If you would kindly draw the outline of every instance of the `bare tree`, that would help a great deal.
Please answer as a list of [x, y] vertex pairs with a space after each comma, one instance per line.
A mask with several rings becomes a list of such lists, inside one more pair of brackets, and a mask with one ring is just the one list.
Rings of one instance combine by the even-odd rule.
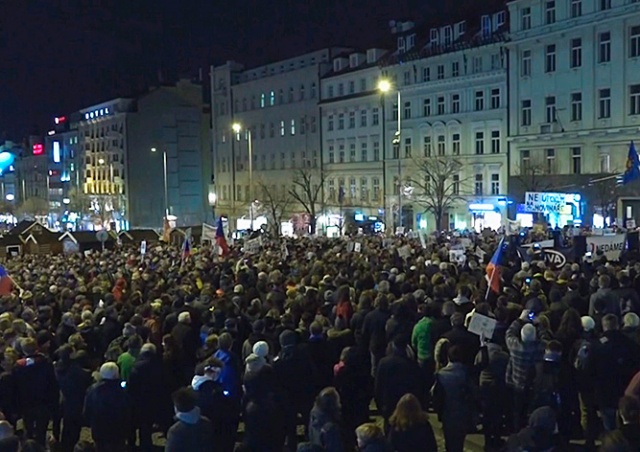
[[18, 210], [18, 216], [25, 218], [32, 218], [34, 219], [39, 216], [44, 216], [48, 214], [48, 204], [46, 200], [42, 198], [38, 197], [27, 198], [19, 207]]
[[409, 180], [411, 184], [419, 189], [414, 198], [417, 204], [423, 207], [425, 212], [429, 212], [434, 215], [438, 229], [446, 229], [446, 225], [442, 224], [445, 214], [459, 201], [465, 198], [459, 194], [463, 183], [459, 178], [462, 166], [461, 162], [452, 158], [434, 157], [415, 159], [417, 177]]
[[617, 192], [617, 179], [615, 175], [609, 175], [609, 176], [592, 181], [589, 184], [594, 200], [594, 206], [600, 210], [602, 216], [606, 219], [612, 215], [616, 205], [618, 193]]
[[290, 196], [296, 201], [301, 204], [309, 216], [310, 233], [314, 235], [316, 231], [317, 215], [319, 206], [322, 202], [322, 187], [325, 182], [326, 176], [318, 171], [312, 169], [304, 168], [296, 171], [293, 181], [293, 186], [289, 191]]
[[545, 192], [553, 186], [552, 182], [549, 177], [551, 173], [547, 169], [543, 164], [532, 164], [530, 163], [525, 165], [520, 165], [519, 174], [515, 178], [520, 184], [522, 187], [524, 192]]
[[262, 203], [267, 212], [268, 228], [274, 238], [279, 237], [281, 231], [280, 227], [283, 218], [288, 208], [292, 201], [292, 196], [288, 193], [279, 194], [276, 189], [270, 189], [267, 185], [262, 182], [258, 182], [261, 192]]

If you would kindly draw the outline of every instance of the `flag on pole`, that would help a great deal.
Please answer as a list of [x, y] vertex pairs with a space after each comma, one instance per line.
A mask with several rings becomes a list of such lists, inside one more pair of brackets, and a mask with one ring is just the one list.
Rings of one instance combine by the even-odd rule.
[[166, 243], [170, 243], [170, 236], [171, 228], [167, 217], [164, 217], [163, 228], [162, 241]]
[[502, 267], [501, 263], [504, 240], [504, 238], [500, 240], [499, 244], [490, 261], [486, 268], [486, 276], [488, 280], [489, 284], [488, 290], [490, 290], [496, 293], [500, 293], [500, 280]]
[[0, 264], [0, 296], [9, 295], [13, 288], [13, 280], [8, 274], [4, 266]]
[[621, 176], [621, 180], [618, 181], [621, 182], [621, 185], [625, 185], [638, 179], [640, 179], [640, 160], [636, 149], [633, 141], [631, 141], [628, 153], [625, 172]]
[[191, 254], [191, 248], [190, 237], [186, 235], [182, 248], [182, 260], [186, 260]]
[[221, 251], [221, 255], [224, 256], [229, 253], [229, 247], [226, 240], [223, 226], [222, 217], [219, 217], [216, 232], [215, 239], [217, 244]]

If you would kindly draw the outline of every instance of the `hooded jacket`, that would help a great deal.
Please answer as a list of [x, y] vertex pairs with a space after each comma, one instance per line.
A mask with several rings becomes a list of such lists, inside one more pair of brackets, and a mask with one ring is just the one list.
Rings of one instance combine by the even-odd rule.
[[195, 407], [192, 411], [184, 413], [180, 412], [176, 413], [177, 422], [168, 430], [165, 452], [181, 452], [185, 451], [194, 452], [209, 452], [213, 450], [213, 431], [211, 422], [207, 418], [200, 415], [200, 407]]

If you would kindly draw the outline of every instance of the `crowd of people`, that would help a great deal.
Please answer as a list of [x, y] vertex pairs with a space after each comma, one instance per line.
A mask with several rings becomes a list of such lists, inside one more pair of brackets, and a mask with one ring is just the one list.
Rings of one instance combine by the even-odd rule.
[[[276, 452], [286, 451], [369, 452], [438, 451], [431, 410], [438, 415], [447, 452], [462, 452], [467, 434], [482, 433], [486, 451], [563, 451], [576, 439], [589, 450], [640, 451], [640, 262], [629, 258], [611, 263], [601, 256], [592, 263], [571, 263], [555, 270], [545, 264], [543, 253], [526, 256], [502, 252], [499, 292], [490, 289], [485, 267], [498, 245], [496, 234], [474, 235], [464, 259], [448, 260], [458, 238], [435, 235], [425, 242], [405, 237], [301, 238], [280, 243], [264, 242], [259, 253], [248, 256], [239, 245], [222, 258], [214, 247], [199, 246], [186, 258], [178, 248], [153, 244], [141, 256], [138, 249], [124, 247], [86, 255], [23, 255], [4, 264], [15, 290], [0, 300], [0, 451], [154, 451], [153, 436], [164, 436], [165, 451]], [[494, 327], [490, 335], [468, 331], [474, 315], [492, 318]], [[81, 431], [88, 426], [91, 442]]]

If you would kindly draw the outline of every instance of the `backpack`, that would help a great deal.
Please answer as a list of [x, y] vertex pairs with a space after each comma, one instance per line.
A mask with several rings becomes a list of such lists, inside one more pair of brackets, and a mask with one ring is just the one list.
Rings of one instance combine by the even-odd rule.
[[591, 349], [591, 345], [589, 341], [584, 338], [580, 343], [576, 356], [574, 360], [574, 368], [579, 371], [586, 371], [587, 362], [590, 354]]

